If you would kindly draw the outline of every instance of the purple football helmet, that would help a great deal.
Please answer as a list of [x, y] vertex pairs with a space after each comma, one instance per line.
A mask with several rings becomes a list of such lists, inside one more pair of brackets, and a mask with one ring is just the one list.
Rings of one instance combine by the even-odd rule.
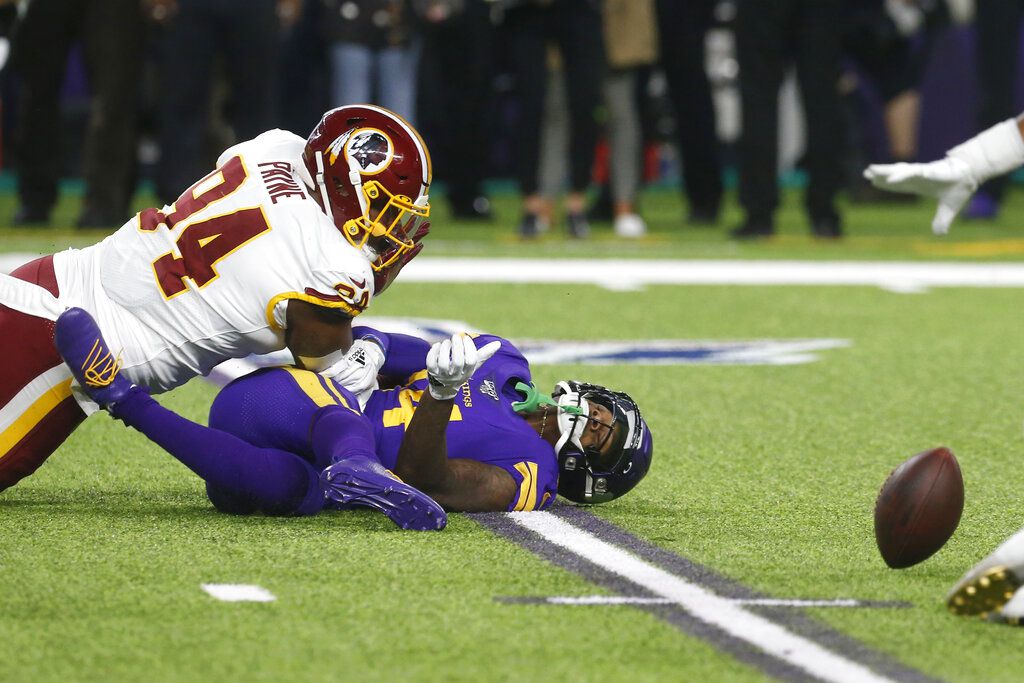
[[[607, 502], [623, 495], [635, 487], [648, 471], [653, 453], [652, 435], [635, 401], [625, 393], [612, 391], [599, 385], [573, 381], [558, 382], [551, 396], [559, 403], [559, 426], [562, 436], [556, 446], [559, 465], [558, 494], [573, 502], [588, 504]], [[606, 440], [611, 439], [611, 447], [606, 448], [606, 441], [596, 447], [583, 447], [579, 440], [589, 416], [589, 403], [601, 405], [611, 413], [612, 421]]]

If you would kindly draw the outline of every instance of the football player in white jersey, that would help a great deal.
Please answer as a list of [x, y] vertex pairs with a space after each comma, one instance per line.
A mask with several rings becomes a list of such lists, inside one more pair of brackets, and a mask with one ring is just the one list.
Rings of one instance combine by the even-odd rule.
[[938, 207], [932, 223], [932, 229], [937, 234], [946, 234], [954, 218], [982, 183], [1024, 165], [1024, 114], [1016, 118], [1002, 122], [949, 150], [945, 158], [928, 163], [871, 164], [864, 172], [865, 177], [881, 189], [933, 197], [938, 200]]
[[420, 249], [429, 213], [428, 193], [432, 172], [429, 154], [420, 135], [396, 114], [375, 106], [357, 105], [330, 110], [307, 139], [276, 129], [227, 149], [219, 158], [216, 169], [189, 188], [171, 206], [143, 210], [102, 242], [81, 250], [71, 249], [38, 259], [0, 278], [0, 355], [7, 361], [0, 377], [0, 491], [32, 473], [94, 408], [85, 395], [72, 389], [72, 376], [53, 347], [53, 321], [67, 308], [77, 306], [90, 312], [106, 332], [112, 348], [121, 349], [120, 368], [131, 381], [156, 393], [171, 389], [227, 359], [289, 348], [301, 368], [326, 371], [341, 382], [377, 375], [374, 366], [364, 370], [366, 358], [384, 357], [370, 342], [352, 341], [351, 322]]

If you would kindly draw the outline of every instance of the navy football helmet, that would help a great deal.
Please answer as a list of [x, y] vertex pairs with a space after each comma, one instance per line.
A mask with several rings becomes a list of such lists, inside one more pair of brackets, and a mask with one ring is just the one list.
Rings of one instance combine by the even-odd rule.
[[[561, 436], [555, 446], [559, 464], [558, 494], [573, 502], [588, 504], [607, 502], [623, 495], [633, 489], [648, 472], [653, 452], [652, 435], [635, 401], [625, 393], [612, 391], [603, 386], [575, 381], [558, 382], [551, 396], [559, 404], [558, 423]], [[579, 441], [589, 423], [595, 420], [590, 414], [590, 403], [604, 406], [611, 415], [611, 423], [601, 443], [585, 447]]]

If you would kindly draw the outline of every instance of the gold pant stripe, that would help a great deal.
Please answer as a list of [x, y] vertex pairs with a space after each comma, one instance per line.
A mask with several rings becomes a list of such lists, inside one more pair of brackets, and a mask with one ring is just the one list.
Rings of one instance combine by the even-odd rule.
[[0, 434], [0, 459], [8, 453], [59, 404], [71, 395], [71, 379], [67, 379], [59, 384], [43, 392], [22, 415]]
[[298, 386], [317, 406], [321, 407], [338, 404], [338, 402], [323, 386], [318, 375], [310, 371], [296, 368], [286, 367], [285, 369], [291, 376]]
[[536, 508], [537, 490], [537, 481], [538, 467], [536, 463], [532, 462], [520, 462], [515, 464], [515, 469], [523, 476], [523, 480], [520, 485], [520, 489], [518, 498], [513, 510], [516, 511], [530, 511]]

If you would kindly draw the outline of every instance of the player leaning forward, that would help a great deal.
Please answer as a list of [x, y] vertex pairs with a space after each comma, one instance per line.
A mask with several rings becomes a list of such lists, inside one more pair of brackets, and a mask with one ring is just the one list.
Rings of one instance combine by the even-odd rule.
[[0, 280], [0, 355], [8, 360], [0, 379], [0, 491], [32, 473], [95, 407], [83, 393], [72, 394], [72, 375], [53, 346], [54, 321], [68, 307], [79, 307], [93, 314], [113, 348], [123, 349], [120, 370], [129, 380], [156, 393], [169, 390], [229, 359], [289, 347], [300, 367], [344, 374], [351, 361], [343, 355], [352, 345], [351, 322], [421, 248], [419, 241], [425, 235], [431, 167], [427, 149], [417, 132], [397, 115], [373, 106], [346, 106], [327, 112], [307, 140], [277, 129], [227, 149], [218, 160], [216, 169], [186, 190], [173, 205], [141, 212], [101, 243], [81, 250], [70, 249], [26, 264]]

